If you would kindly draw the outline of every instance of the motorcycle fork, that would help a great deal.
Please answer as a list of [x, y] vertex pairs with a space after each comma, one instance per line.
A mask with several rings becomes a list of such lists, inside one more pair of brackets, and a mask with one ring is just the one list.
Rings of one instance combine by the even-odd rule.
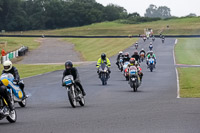
[[71, 90], [72, 88], [73, 97], [76, 98], [75, 89], [74, 85], [72, 85]]

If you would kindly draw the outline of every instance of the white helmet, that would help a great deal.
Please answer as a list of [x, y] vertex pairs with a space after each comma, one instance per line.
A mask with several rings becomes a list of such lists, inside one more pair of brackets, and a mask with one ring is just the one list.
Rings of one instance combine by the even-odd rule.
[[119, 54], [123, 54], [122, 50], [121, 52], [120, 50]]
[[135, 43], [138, 44], [138, 42]]
[[4, 62], [3, 65], [5, 71], [7, 71], [11, 70], [12, 66], [12, 62], [9, 60], [8, 60]]

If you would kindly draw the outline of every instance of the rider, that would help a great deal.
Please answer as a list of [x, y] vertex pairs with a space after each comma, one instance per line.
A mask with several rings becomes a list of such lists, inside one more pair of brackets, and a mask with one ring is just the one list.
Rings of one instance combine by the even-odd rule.
[[149, 48], [151, 51], [153, 49], [153, 45], [151, 41], [150, 43]]
[[[97, 64], [98, 71], [96, 72], [99, 74], [99, 68], [102, 63], [106, 63], [106, 64], [108, 67], [108, 72], [111, 73], [110, 69], [111, 65], [110, 60], [107, 58], [105, 53], [102, 53], [101, 56], [102, 57], [98, 59]], [[99, 76], [100, 76], [101, 75], [99, 75]]]
[[5, 73], [11, 73], [14, 77], [13, 83], [14, 82], [18, 83], [17, 84], [17, 86], [18, 84], [23, 93], [25, 97], [24, 97], [25, 99], [26, 95], [24, 89], [24, 85], [23, 80], [20, 80], [20, 78], [17, 68], [13, 66], [11, 61], [9, 60], [8, 60], [3, 63], [4, 71], [3, 69], [2, 74]]
[[135, 43], [135, 47], [137, 50], [138, 46], [138, 42]]
[[62, 82], [62, 86], [66, 86], [65, 85], [63, 82], [64, 77], [68, 75], [72, 75], [74, 79], [75, 83], [80, 89], [82, 92], [83, 96], [87, 95], [86, 94], [80, 82], [78, 71], [74, 66], [73, 68], [73, 63], [71, 61], [67, 61], [65, 64], [65, 69], [63, 73]]
[[152, 52], [154, 51], [149, 51], [147, 57], [147, 64], [148, 66], [148, 61], [151, 57], [152, 58], [155, 60], [155, 65], [156, 63], [156, 57], [154, 53]]
[[140, 81], [142, 81], [143, 74], [140, 67], [135, 58], [131, 58], [130, 61], [130, 65], [129, 63], [128, 67], [133, 66], [135, 66], [136, 67], [138, 71], [138, 75], [140, 76]]
[[126, 52], [123, 59], [123, 63], [127, 61], [129, 62], [130, 59], [129, 54], [130, 53]]
[[118, 67], [119, 69], [119, 62], [121, 56], [123, 59], [123, 55], [124, 56], [122, 51], [120, 51], [117, 57], [117, 60], [116, 64]]
[[146, 54], [146, 53], [143, 47], [140, 52], [139, 53], [139, 54], [144, 53], [144, 58]]
[[135, 53], [131, 56], [131, 58], [135, 58], [135, 59], [138, 63], [140, 61], [140, 57], [137, 50], [133, 52]]

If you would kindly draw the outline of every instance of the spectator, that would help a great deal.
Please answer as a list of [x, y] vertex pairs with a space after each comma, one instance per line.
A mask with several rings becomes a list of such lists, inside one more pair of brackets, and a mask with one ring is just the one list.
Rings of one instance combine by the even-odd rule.
[[7, 55], [6, 54], [5, 50], [3, 49], [2, 48], [1, 55], [3, 56]]

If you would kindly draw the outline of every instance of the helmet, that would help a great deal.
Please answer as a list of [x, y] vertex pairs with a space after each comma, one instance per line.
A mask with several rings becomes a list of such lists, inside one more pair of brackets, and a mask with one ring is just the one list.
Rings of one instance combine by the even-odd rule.
[[129, 53], [127, 51], [125, 54], [125, 57], [129, 57]]
[[102, 52], [101, 57], [104, 61], [106, 59], [106, 55], [107, 54], [103, 53]]
[[135, 43], [138, 44], [138, 42]]
[[153, 51], [151, 51], [148, 53], [152, 56], [153, 55]]
[[135, 64], [135, 58], [131, 58], [130, 60], [130, 64], [131, 63]]
[[134, 55], [138, 55], [138, 51], [136, 49], [134, 52]]
[[71, 69], [73, 67], [73, 63], [71, 61], [67, 61], [66, 63], [65, 61], [65, 68], [67, 69]]
[[150, 42], [150, 46], [152, 43], [153, 42]]
[[120, 51], [119, 54], [122, 54], [124, 52]]
[[144, 51], [144, 48], [142, 48], [141, 51]]
[[4, 62], [3, 65], [5, 71], [8, 71], [12, 69], [12, 62], [9, 60], [8, 60]]

